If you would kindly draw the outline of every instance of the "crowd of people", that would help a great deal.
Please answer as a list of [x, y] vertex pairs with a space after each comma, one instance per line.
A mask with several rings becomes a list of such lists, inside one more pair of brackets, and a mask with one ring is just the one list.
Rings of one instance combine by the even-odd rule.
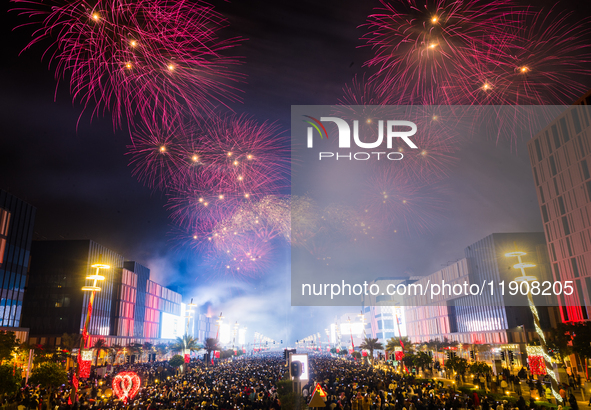
[[[192, 361], [181, 371], [172, 367], [166, 362], [159, 362], [118, 366], [110, 373], [100, 377], [96, 372], [80, 386], [78, 400], [72, 400], [70, 386], [66, 384], [50, 393], [37, 386], [24, 386], [17, 395], [9, 399], [10, 405], [4, 406], [17, 410], [49, 408], [53, 410], [127, 409], [140, 410], [172, 409], [237, 410], [270, 410], [295, 409], [295, 397], [291, 391], [288, 368], [282, 356], [276, 354], [235, 358], [213, 365], [203, 361]], [[486, 389], [484, 394], [458, 390], [455, 384], [434, 379], [419, 379], [412, 374], [396, 372], [391, 368], [380, 366], [365, 366], [355, 360], [316, 355], [311, 357], [309, 373], [310, 379], [303, 383], [301, 403], [304, 409], [313, 395], [318, 383], [327, 394], [323, 398], [328, 410], [457, 410], [466, 409], [489, 410], [542, 410], [532, 393], [524, 397], [514, 384], [517, 400], [501, 400]], [[121, 371], [133, 371], [139, 375], [142, 381], [142, 387], [137, 395], [127, 402], [120, 400], [112, 391], [112, 378]], [[571, 391], [572, 401], [565, 389], [565, 399], [562, 405], [568, 405], [574, 410], [579, 410]], [[537, 391], [537, 382], [529, 391]], [[493, 384], [489, 377], [488, 385]]]

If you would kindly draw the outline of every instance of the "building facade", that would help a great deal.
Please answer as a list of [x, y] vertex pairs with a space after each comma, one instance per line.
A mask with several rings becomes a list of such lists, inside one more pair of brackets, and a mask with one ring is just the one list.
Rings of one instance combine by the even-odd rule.
[[180, 315], [180, 295], [149, 280], [149, 270], [135, 262], [125, 262], [122, 256], [91, 240], [71, 241], [34, 241], [31, 252], [32, 256], [29, 280], [23, 310], [23, 323], [31, 329], [30, 343], [60, 345], [63, 333], [82, 333], [91, 292], [83, 292], [81, 287], [93, 284], [87, 277], [98, 272], [91, 266], [99, 263], [109, 265], [110, 269], [100, 269], [100, 274], [106, 278], [96, 284], [102, 291], [96, 292], [88, 331], [91, 345], [99, 338], [105, 339], [108, 345], [151, 342], [160, 342], [159, 328], [152, 328], [160, 324], [160, 316], [164, 311]]
[[575, 292], [569, 296], [562, 296], [559, 300], [561, 320], [565, 322], [591, 321], [591, 91], [527, 143], [547, 243], [554, 281], [573, 280]]
[[24, 328], [21, 322], [24, 295], [29, 267], [34, 224], [36, 209], [31, 205], [0, 189], [0, 287], [1, 291], [0, 308], [0, 330], [7, 330], [14, 331], [21, 342], [27, 341], [28, 329]]
[[[426, 342], [437, 339], [469, 344], [521, 344], [524, 349], [526, 341], [535, 339], [532, 313], [526, 304], [516, 305], [507, 292], [503, 296], [499, 290], [492, 293], [487, 289], [480, 295], [440, 296], [430, 300], [425, 299], [413, 300], [409, 298], [406, 304], [405, 313], [409, 338], [415, 343]], [[482, 282], [498, 284], [503, 281], [507, 283], [514, 280], [520, 275], [520, 271], [513, 266], [517, 261], [505, 255], [516, 250], [527, 252], [524, 260], [537, 266], [528, 269], [528, 275], [536, 276], [538, 281], [550, 280], [552, 276], [549, 265], [543, 233], [494, 233], [465, 248], [466, 257], [445, 268], [421, 279], [416, 284], [439, 283], [443, 280], [452, 285], [456, 283], [478, 284], [482, 286]], [[543, 296], [534, 299], [543, 329], [549, 329], [559, 322], [557, 309], [553, 308]]]

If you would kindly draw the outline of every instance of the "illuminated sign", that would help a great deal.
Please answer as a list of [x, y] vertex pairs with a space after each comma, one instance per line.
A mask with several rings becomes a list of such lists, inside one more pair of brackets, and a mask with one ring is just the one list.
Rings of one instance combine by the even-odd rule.
[[161, 320], [160, 333], [160, 338], [165, 339], [175, 339], [182, 336], [184, 332], [182, 318], [168, 313], [162, 312]]
[[309, 380], [308, 358], [308, 354], [290, 354], [290, 363], [296, 361], [300, 362], [301, 364], [301, 370], [300, 381], [305, 381]]

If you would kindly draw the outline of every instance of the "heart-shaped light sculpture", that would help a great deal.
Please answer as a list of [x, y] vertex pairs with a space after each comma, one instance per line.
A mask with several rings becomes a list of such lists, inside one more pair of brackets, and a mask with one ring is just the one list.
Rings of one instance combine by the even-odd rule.
[[114, 377], [112, 385], [114, 394], [125, 403], [129, 400], [133, 398], [138, 392], [141, 385], [141, 381], [139, 376], [133, 372], [121, 372]]

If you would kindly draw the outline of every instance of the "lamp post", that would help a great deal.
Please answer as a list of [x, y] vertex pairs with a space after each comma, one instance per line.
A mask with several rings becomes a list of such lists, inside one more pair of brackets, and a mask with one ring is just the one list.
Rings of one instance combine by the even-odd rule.
[[236, 336], [238, 332], [239, 325], [237, 321], [236, 321], [233, 327], [233, 340], [232, 349], [234, 349], [236, 345]]
[[75, 400], [77, 402], [77, 393], [80, 374], [80, 368], [82, 360], [81, 358], [83, 349], [87, 347], [89, 338], [88, 330], [90, 323], [94, 300], [96, 292], [100, 292], [102, 289], [97, 286], [97, 282], [105, 279], [105, 277], [99, 274], [101, 269], [111, 269], [110, 265], [102, 264], [92, 264], [90, 267], [96, 269], [96, 274], [87, 276], [86, 279], [94, 282], [89, 286], [83, 286], [80, 290], [87, 292], [91, 292], [89, 299], [85, 322], [82, 335], [78, 357], [73, 391]]
[[224, 318], [222, 315], [222, 312], [220, 312], [220, 314], [217, 320], [216, 321], [217, 325], [216, 340], [219, 340], [219, 331]]
[[[544, 359], [546, 369], [546, 373], [550, 376], [552, 393], [556, 400], [557, 405], [561, 403], [562, 398], [558, 391], [558, 382], [548, 352], [546, 340], [543, 330], [541, 328], [538, 311], [534, 303], [531, 291], [528, 292], [527, 296], [529, 305], [534, 321], [534, 327], [540, 341], [540, 345]], [[522, 257], [528, 253], [520, 251], [515, 251], [504, 254], [507, 257], [517, 257], [518, 261], [513, 267], [521, 270], [521, 275], [514, 280], [517, 282], [531, 282], [538, 279], [534, 276], [527, 276], [524, 269], [537, 266], [532, 263], [523, 262]], [[524, 332], [525, 334], [525, 328], [523, 328]]]
[[192, 297], [190, 302], [187, 306], [186, 314], [187, 314], [186, 330], [185, 334], [189, 335], [189, 329], [191, 317], [193, 312], [193, 308], [197, 306], [196, 304], [193, 304], [193, 299]]

